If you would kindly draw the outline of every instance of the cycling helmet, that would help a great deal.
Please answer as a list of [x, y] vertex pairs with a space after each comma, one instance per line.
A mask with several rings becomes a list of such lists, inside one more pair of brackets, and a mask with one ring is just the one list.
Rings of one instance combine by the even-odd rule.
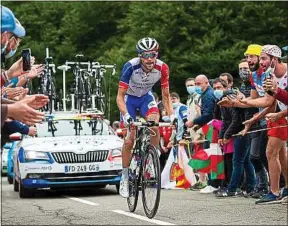
[[142, 53], [146, 51], [158, 51], [159, 47], [159, 45], [157, 41], [153, 38], [147, 37], [140, 39], [137, 44], [136, 47], [136, 49], [138, 53]]
[[281, 50], [278, 46], [274, 45], [267, 45], [263, 46], [261, 53], [265, 53], [271, 56], [273, 56], [279, 58], [280, 58], [282, 54]]
[[25, 36], [26, 32], [24, 28], [20, 23], [15, 17], [12, 11], [8, 8], [4, 6], [1, 6], [1, 33], [4, 32], [10, 32], [14, 34], [16, 36], [21, 38], [21, 37]]
[[261, 45], [256, 44], [252, 44], [248, 46], [246, 52], [245, 51], [244, 56], [251, 55], [261, 56], [260, 55], [262, 47]]

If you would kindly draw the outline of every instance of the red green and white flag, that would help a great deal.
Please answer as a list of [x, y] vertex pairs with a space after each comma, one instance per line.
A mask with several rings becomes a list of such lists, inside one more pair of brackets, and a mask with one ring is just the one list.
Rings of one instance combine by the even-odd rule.
[[217, 143], [210, 143], [210, 148], [206, 149], [203, 148], [202, 144], [195, 148], [198, 148], [198, 150], [195, 150], [195, 154], [193, 156], [192, 154], [192, 159], [190, 159], [189, 164], [192, 168], [193, 169], [198, 170], [198, 172], [209, 173], [211, 173], [211, 179], [223, 179], [225, 178], [224, 169], [224, 159], [222, 151], [220, 147]]

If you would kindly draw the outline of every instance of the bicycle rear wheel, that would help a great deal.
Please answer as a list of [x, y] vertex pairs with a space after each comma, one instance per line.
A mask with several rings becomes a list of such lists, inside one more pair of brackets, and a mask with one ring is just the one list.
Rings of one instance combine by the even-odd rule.
[[[138, 164], [139, 157], [140, 158], [141, 158], [138, 154], [134, 153], [133, 152], [132, 157], [130, 162], [129, 173], [129, 196], [127, 199], [128, 207], [130, 211], [130, 212], [134, 212], [136, 209], [138, 201], [139, 192], [140, 182], [141, 182], [142, 166]], [[134, 164], [134, 168], [133, 166]]]
[[144, 210], [145, 213], [148, 218], [153, 218], [157, 212], [159, 205], [160, 201], [161, 185], [160, 164], [159, 159], [156, 148], [152, 145], [150, 144], [147, 148], [142, 165], [143, 165], [142, 178], [142, 199]]

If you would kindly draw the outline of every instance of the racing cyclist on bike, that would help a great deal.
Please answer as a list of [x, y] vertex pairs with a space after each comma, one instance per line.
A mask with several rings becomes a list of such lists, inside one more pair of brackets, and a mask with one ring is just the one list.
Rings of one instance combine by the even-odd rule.
[[[173, 114], [172, 103], [170, 99], [169, 88], [169, 68], [167, 64], [157, 58], [158, 54], [159, 44], [154, 38], [147, 37], [139, 40], [136, 46], [138, 57], [132, 59], [125, 64], [123, 68], [119, 84], [117, 98], [117, 103], [120, 113], [121, 121], [124, 125], [126, 127], [136, 119], [136, 110], [139, 109], [141, 116], [147, 120], [152, 121], [159, 122], [159, 111], [152, 92], [152, 88], [156, 82], [161, 81], [162, 96], [162, 100], [166, 111], [170, 117], [170, 121], [172, 122], [176, 119]], [[129, 198], [128, 171], [131, 155], [131, 151], [133, 147], [135, 138], [135, 130], [131, 130], [130, 136], [125, 139], [122, 149], [122, 163], [123, 169], [120, 184], [120, 195], [125, 198]], [[152, 130], [156, 133], [156, 136], [151, 136], [151, 143], [157, 148], [159, 144], [160, 137], [158, 128], [153, 126]]]

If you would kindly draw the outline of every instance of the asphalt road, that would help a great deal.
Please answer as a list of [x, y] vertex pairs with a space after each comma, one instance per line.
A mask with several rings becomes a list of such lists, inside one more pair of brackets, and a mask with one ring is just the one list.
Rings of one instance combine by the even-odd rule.
[[134, 215], [129, 212], [126, 201], [117, 194], [115, 186], [109, 186], [104, 189], [63, 191], [62, 192], [40, 191], [32, 199], [20, 199], [17, 193], [13, 191], [13, 187], [7, 183], [7, 178], [3, 176], [1, 190], [1, 220], [2, 225], [101, 225], [166, 225], [170, 224], [179, 225], [241, 225], [287, 225], [287, 205], [280, 204], [268, 205], [254, 205], [255, 200], [242, 197], [234, 198], [217, 199], [211, 194], [201, 194], [197, 191], [183, 190], [162, 190], [160, 206], [157, 214], [153, 220], [146, 218], [144, 212], [142, 205], [142, 201], [140, 201]]

